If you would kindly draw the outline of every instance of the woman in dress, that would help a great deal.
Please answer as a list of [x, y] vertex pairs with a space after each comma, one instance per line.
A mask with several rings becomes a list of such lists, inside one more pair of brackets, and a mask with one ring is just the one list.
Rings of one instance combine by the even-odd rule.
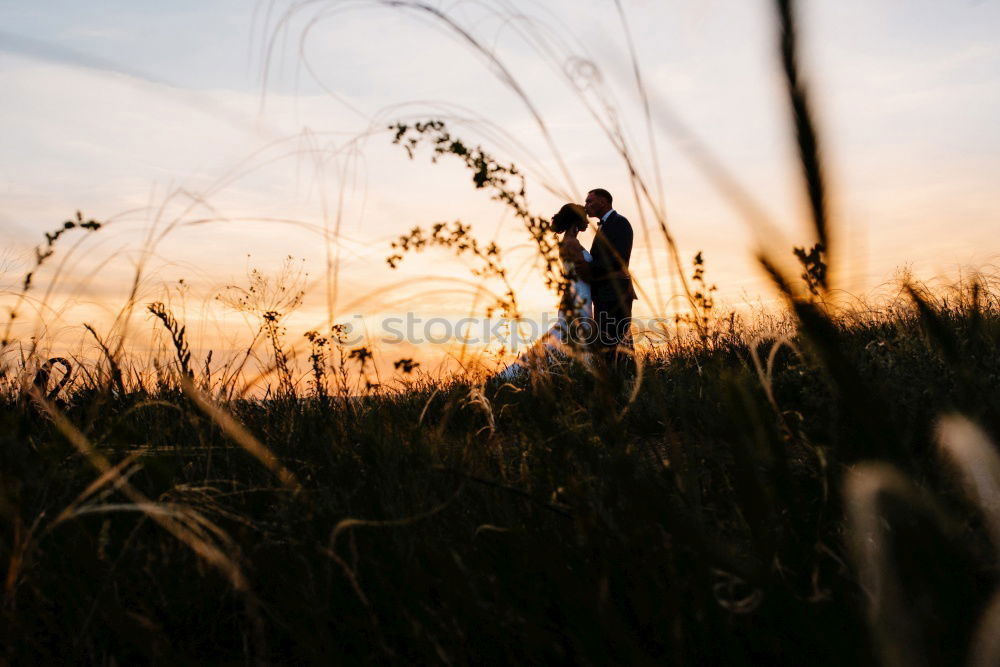
[[589, 263], [593, 261], [591, 254], [584, 249], [578, 238], [579, 233], [586, 230], [588, 226], [587, 216], [582, 206], [570, 203], [563, 206], [552, 218], [552, 230], [558, 234], [562, 234], [559, 249], [563, 265], [563, 272], [566, 283], [563, 290], [559, 312], [559, 320], [568, 327], [575, 318], [593, 318], [593, 305], [591, 296]]
[[570, 203], [564, 205], [552, 218], [551, 227], [554, 232], [562, 235], [559, 250], [563, 266], [563, 282], [557, 321], [553, 326], [535, 345], [499, 374], [500, 378], [508, 380], [518, 376], [530, 366], [542, 360], [547, 361], [566, 357], [567, 347], [571, 337], [592, 324], [593, 306], [591, 296], [589, 263], [594, 259], [577, 238], [579, 233], [588, 229], [588, 220], [583, 207], [577, 204]]

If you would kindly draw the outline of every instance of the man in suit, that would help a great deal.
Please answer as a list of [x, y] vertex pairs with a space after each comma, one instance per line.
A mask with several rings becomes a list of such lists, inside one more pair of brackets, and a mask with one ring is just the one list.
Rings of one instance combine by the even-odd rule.
[[599, 188], [590, 191], [586, 197], [585, 208], [587, 216], [599, 219], [597, 233], [590, 251], [593, 259], [590, 266], [592, 295], [598, 332], [597, 349], [610, 361], [616, 361], [620, 348], [632, 348], [632, 338], [629, 330], [632, 308], [632, 301], [636, 298], [628, 268], [633, 242], [633, 230], [628, 220], [612, 208], [612, 195], [605, 189]]

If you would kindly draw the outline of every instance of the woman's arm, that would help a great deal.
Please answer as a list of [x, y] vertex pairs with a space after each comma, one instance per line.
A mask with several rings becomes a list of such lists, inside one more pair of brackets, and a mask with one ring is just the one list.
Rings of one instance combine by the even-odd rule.
[[584, 250], [582, 245], [577, 238], [565, 238], [561, 245], [561, 252], [564, 262], [568, 261], [572, 263], [577, 277], [582, 280], [589, 282], [591, 277], [590, 264], [584, 259]]

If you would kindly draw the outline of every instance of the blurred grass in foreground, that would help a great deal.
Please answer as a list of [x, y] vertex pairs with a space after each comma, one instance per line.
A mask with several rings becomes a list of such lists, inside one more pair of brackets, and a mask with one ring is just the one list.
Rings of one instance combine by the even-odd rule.
[[984, 615], [997, 584], [997, 449], [990, 437], [1000, 424], [1000, 292], [978, 281], [939, 298], [913, 288], [885, 307], [829, 316], [817, 305], [802, 304], [785, 337], [761, 338], [725, 323], [717, 334], [677, 341], [602, 380], [572, 363], [515, 385], [475, 378], [416, 379], [408, 392], [350, 396], [299, 382], [268, 400], [233, 400], [180, 360], [158, 360], [158, 381], [103, 365], [56, 392], [58, 369], [39, 377], [33, 358], [5, 367], [0, 390], [0, 563], [4, 584], [0, 642], [5, 662], [314, 662], [394, 659], [458, 662], [671, 662], [677, 664], [821, 663], [954, 664], [995, 659], [996, 608]]

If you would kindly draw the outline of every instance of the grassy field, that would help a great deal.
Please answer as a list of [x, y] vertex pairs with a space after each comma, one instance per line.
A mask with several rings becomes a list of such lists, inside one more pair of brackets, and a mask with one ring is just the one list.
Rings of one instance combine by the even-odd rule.
[[[944, 298], [906, 297], [880, 309], [828, 317], [819, 306], [802, 310], [797, 333], [782, 340], [760, 339], [738, 330], [680, 341], [644, 356], [643, 364], [599, 377], [574, 364], [513, 384], [467, 380], [417, 381], [410, 392], [343, 397], [329, 375], [313, 390], [258, 400], [214, 401], [176, 360], [163, 359], [160, 379], [144, 385], [104, 363], [58, 395], [31, 389], [34, 373], [16, 365], [5, 368], [0, 417], [0, 561], [5, 577], [0, 643], [4, 662], [178, 663], [419, 661], [728, 664], [771, 663], [888, 664], [959, 664], [989, 643], [987, 606], [996, 586], [996, 498], [966, 493], [962, 473], [997, 474], [997, 448], [988, 444], [970, 459], [954, 453], [979, 436], [957, 413], [995, 434], [1000, 423], [1000, 304], [997, 293], [980, 285]], [[997, 490], [997, 477], [975, 488]]]
[[[147, 306], [176, 352], [170, 358], [140, 359], [94, 335], [102, 356], [76, 365], [74, 379], [61, 387], [62, 364], [11, 335], [14, 314], [63, 230], [97, 231], [102, 224], [79, 215], [40, 245], [0, 344], [0, 575], [0, 664], [293, 664], [404, 661], [453, 663], [994, 665], [1000, 663], [1000, 451], [1000, 288], [984, 278], [934, 292], [904, 281], [895, 299], [874, 307], [836, 308], [827, 274], [831, 232], [818, 139], [797, 64], [793, 2], [776, 0], [781, 60], [815, 245], [795, 249], [801, 279], [765, 247], [757, 256], [786, 306], [775, 323], [718, 319], [699, 256], [692, 279], [639, 171], [631, 170], [636, 200], [652, 210], [690, 310], [682, 329], [618, 368], [598, 372], [571, 361], [507, 384], [484, 376], [429, 377], [416, 374], [403, 392], [364, 382], [368, 348], [343, 349], [336, 330], [311, 333], [312, 370], [302, 378], [283, 348], [279, 310], [262, 309], [259, 336], [272, 352], [274, 385], [266, 397], [244, 398], [236, 374], [207, 373], [193, 362], [183, 323], [162, 303]], [[451, 136], [442, 122], [393, 125], [394, 141], [411, 154], [423, 142], [438, 156], [463, 160], [478, 187], [509, 207], [538, 249], [543, 278], [556, 291], [567, 283], [547, 221], [529, 212], [522, 172]], [[410, 251], [438, 245], [478, 259], [477, 277], [500, 283], [497, 310], [518, 312], [497, 247], [476, 244], [468, 227], [457, 223], [399, 237], [390, 267]], [[754, 221], [755, 212], [728, 173], [701, 151], [700, 169]]]

